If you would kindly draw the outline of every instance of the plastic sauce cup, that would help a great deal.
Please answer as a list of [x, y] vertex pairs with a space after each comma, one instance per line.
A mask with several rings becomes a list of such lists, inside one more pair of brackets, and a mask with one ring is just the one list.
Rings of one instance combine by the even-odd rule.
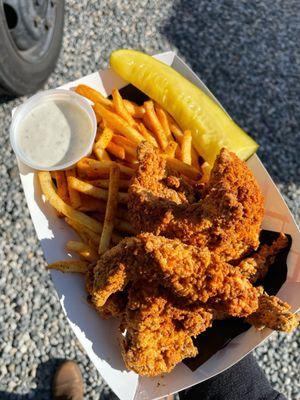
[[[85, 98], [70, 90], [58, 89], [41, 92], [31, 97], [15, 110], [10, 128], [10, 139], [12, 147], [18, 159], [20, 159], [23, 163], [36, 170], [48, 170], [46, 171], [60, 170], [70, 168], [83, 157], [91, 154], [93, 145], [95, 139], [97, 128], [97, 123], [95, 114], [89, 102]], [[88, 132], [83, 133], [88, 136], [83, 146], [79, 152], [66, 162], [62, 159], [53, 165], [49, 166], [41, 165], [24, 152], [20, 143], [20, 125], [31, 111], [42, 104], [46, 104], [46, 102], [69, 104], [71, 106], [76, 106], [89, 120], [89, 124], [90, 128]], [[70, 135], [69, 139], [71, 144], [72, 138], [75, 140], [75, 135], [70, 128]]]

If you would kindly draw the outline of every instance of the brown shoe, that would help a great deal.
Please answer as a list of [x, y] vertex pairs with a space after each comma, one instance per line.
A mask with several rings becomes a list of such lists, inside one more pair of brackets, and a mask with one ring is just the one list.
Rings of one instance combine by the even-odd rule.
[[71, 361], [64, 361], [58, 368], [54, 376], [52, 385], [53, 399], [56, 400], [83, 400], [83, 381], [82, 376], [80, 370], [78, 366], [75, 362]]

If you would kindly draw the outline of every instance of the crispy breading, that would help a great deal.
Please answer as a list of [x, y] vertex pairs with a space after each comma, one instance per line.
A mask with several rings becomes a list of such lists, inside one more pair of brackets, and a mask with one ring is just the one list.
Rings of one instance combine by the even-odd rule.
[[102, 256], [94, 269], [94, 283], [92, 291], [92, 302], [99, 307], [104, 305], [111, 294], [124, 290], [128, 283], [143, 279], [155, 284], [159, 283], [177, 296], [183, 298], [190, 303], [194, 302], [209, 303], [214, 307], [221, 309], [233, 316], [246, 316], [255, 311], [258, 305], [258, 296], [257, 291], [241, 273], [238, 269], [220, 260], [209, 252], [208, 248], [198, 249], [197, 247], [183, 244], [180, 240], [166, 238], [149, 234], [142, 234], [136, 237], [122, 240], [119, 244]]
[[129, 201], [130, 219], [139, 230], [151, 231], [159, 233], [159, 227], [162, 223], [165, 214], [176, 205], [192, 203], [195, 199], [193, 188], [181, 179], [179, 177], [177, 172], [168, 170], [165, 158], [161, 157], [158, 151], [154, 151], [152, 145], [148, 142], [143, 142], [137, 149], [139, 164], [138, 170], [136, 174], [132, 179], [129, 190], [130, 196]]
[[150, 144], [141, 143], [138, 148], [139, 160], [139, 167], [129, 189], [129, 210], [131, 217], [131, 222], [139, 232], [149, 232], [171, 238], [177, 238], [186, 243], [208, 248], [225, 260], [236, 260], [258, 247], [260, 228], [263, 216], [263, 197], [254, 176], [245, 163], [234, 154], [225, 149], [222, 149], [213, 167], [209, 181], [202, 190], [202, 198], [196, 203], [189, 197], [182, 198], [182, 192], [172, 189], [165, 190], [161, 182], [168, 174], [164, 160]]
[[89, 295], [88, 300], [92, 301], [92, 304], [97, 311], [103, 319], [114, 318], [121, 317], [125, 310], [127, 302], [127, 295], [126, 291], [122, 292], [118, 292], [111, 295], [104, 305], [100, 305], [93, 301], [93, 297], [91, 295], [93, 290], [94, 280], [94, 272], [93, 274], [94, 265], [90, 265], [89, 271], [86, 275], [86, 289]]
[[124, 318], [121, 324], [121, 345], [122, 353], [126, 366], [130, 369], [141, 375], [150, 376], [154, 376], [171, 371], [175, 365], [187, 357], [192, 357], [197, 354], [197, 350], [193, 344], [191, 336], [195, 336], [205, 330], [211, 324], [212, 314], [201, 307], [190, 307], [188, 306], [180, 308], [174, 305], [165, 291], [161, 288], [157, 286], [149, 287], [148, 282], [138, 281], [129, 291], [129, 299]]
[[290, 310], [291, 308], [289, 304], [281, 300], [277, 297], [273, 296], [269, 296], [266, 294], [262, 294], [259, 299], [259, 306], [256, 312], [250, 315], [246, 320], [248, 322], [253, 325], [258, 329], [262, 329], [266, 327], [275, 330], [286, 332], [290, 332], [295, 329], [298, 325], [300, 321], [300, 314], [293, 314]]
[[230, 316], [245, 317], [248, 322], [259, 328], [268, 327], [279, 330], [289, 331], [297, 326], [299, 318], [291, 313], [288, 305], [275, 297], [266, 295], [261, 287], [253, 286], [256, 281], [263, 279], [279, 251], [287, 245], [287, 238], [283, 233], [271, 246], [263, 245], [256, 253], [241, 261], [244, 256], [257, 249], [263, 212], [263, 197], [250, 170], [237, 156], [223, 149], [217, 158], [208, 183], [203, 185], [189, 184], [166, 166], [165, 159], [148, 143], [143, 143], [138, 147], [139, 167], [131, 182], [129, 199], [130, 221], [141, 234], [123, 240], [116, 246], [103, 254], [87, 275], [87, 288], [94, 306], [103, 318], [121, 316], [120, 339], [123, 358], [127, 367], [141, 375], [154, 376], [171, 371], [183, 358], [196, 356], [197, 352], [191, 338], [206, 330], [214, 319]]
[[244, 276], [248, 277], [251, 283], [254, 283], [258, 280], [262, 280], [266, 275], [270, 267], [274, 262], [275, 257], [279, 252], [287, 247], [288, 243], [288, 239], [286, 235], [281, 232], [279, 236], [271, 245], [262, 245], [257, 252], [253, 254], [253, 256], [247, 258], [241, 261], [238, 267]]

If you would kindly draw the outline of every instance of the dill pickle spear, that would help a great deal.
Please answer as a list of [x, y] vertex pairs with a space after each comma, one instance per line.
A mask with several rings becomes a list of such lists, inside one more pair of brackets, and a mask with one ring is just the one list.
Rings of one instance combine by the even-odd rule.
[[146, 54], [132, 50], [121, 49], [113, 52], [110, 58], [110, 64], [114, 71], [125, 80], [132, 84], [158, 103], [169, 112], [183, 130], [187, 129], [191, 130], [195, 147], [205, 161], [212, 165], [221, 148], [225, 147], [234, 152], [243, 160], [247, 159], [258, 149], [258, 144], [241, 129], [222, 109], [219, 105], [201, 90], [186, 79], [171, 67]]

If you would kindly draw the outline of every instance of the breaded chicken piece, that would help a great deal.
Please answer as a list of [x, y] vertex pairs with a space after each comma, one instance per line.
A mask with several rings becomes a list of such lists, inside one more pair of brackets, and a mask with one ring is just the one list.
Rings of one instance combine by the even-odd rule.
[[97, 311], [103, 319], [116, 318], [122, 316], [125, 310], [127, 302], [127, 292], [118, 292], [111, 295], [104, 305], [100, 306], [95, 302], [91, 301], [93, 296], [91, 296], [93, 288], [94, 282], [94, 272], [93, 274], [94, 265], [91, 265], [87, 274], [86, 275], [86, 289], [89, 295], [88, 300], [92, 302], [92, 304]]
[[124, 290], [128, 283], [142, 279], [146, 279], [151, 284], [160, 284], [171, 291], [175, 295], [190, 303], [197, 302], [205, 303], [222, 310], [233, 316], [246, 316], [254, 312], [258, 305], [258, 292], [241, 273], [238, 269], [220, 260], [205, 248], [199, 249], [195, 246], [185, 245], [181, 241], [148, 234], [142, 234], [136, 237], [124, 239], [116, 246], [104, 254], [99, 260], [94, 270], [94, 285], [91, 291], [93, 303], [98, 307], [102, 307], [113, 293]]
[[148, 142], [143, 142], [138, 148], [138, 158], [140, 162], [137, 175], [133, 178], [129, 191], [132, 193], [131, 200], [139, 204], [138, 213], [135, 213], [133, 203], [131, 206], [131, 217], [140, 231], [145, 221], [148, 227], [149, 219], [152, 219], [151, 224], [160, 224], [161, 216], [175, 205], [193, 203], [195, 199], [193, 188], [190, 186], [179, 177], [177, 172], [168, 170], [166, 164], [166, 160], [160, 156], [158, 150], [154, 151], [152, 145]]
[[259, 299], [259, 306], [256, 312], [250, 315], [246, 320], [249, 323], [253, 325], [258, 329], [262, 329], [266, 327], [274, 330], [286, 332], [290, 332], [295, 329], [298, 325], [300, 321], [300, 314], [293, 314], [290, 310], [291, 308], [289, 304], [285, 302], [274, 296], [269, 296], [266, 294], [262, 294]]
[[209, 181], [202, 190], [202, 196], [199, 202], [193, 203], [189, 196], [182, 197], [182, 190], [175, 194], [173, 190], [163, 190], [161, 181], [168, 174], [165, 161], [151, 145], [143, 142], [138, 148], [139, 167], [129, 189], [129, 211], [131, 218], [131, 222], [139, 232], [150, 232], [156, 235], [161, 235], [171, 238], [177, 238], [188, 244], [192, 244], [201, 247], [206, 247], [227, 261], [238, 259], [258, 247], [260, 228], [264, 212], [263, 205], [263, 197], [254, 176], [245, 163], [234, 154], [225, 149], [222, 149], [213, 167]]
[[262, 280], [266, 275], [270, 267], [274, 262], [276, 255], [281, 251], [287, 247], [288, 243], [288, 238], [284, 233], [280, 233], [279, 237], [270, 245], [262, 245], [256, 253], [252, 256], [245, 259], [241, 261], [237, 268], [239, 268], [243, 275], [247, 277], [251, 283], [255, 283], [258, 280]]
[[171, 371], [177, 363], [188, 357], [193, 357], [197, 354], [197, 350], [192, 341], [192, 336], [195, 336], [202, 332], [211, 325], [212, 314], [200, 307], [185, 307], [179, 308], [173, 304], [165, 291], [157, 286], [149, 287], [148, 282], [138, 281], [129, 291], [129, 299], [126, 310], [126, 313], [121, 324], [121, 350], [126, 366], [130, 369], [141, 375], [150, 376], [154, 376]]

